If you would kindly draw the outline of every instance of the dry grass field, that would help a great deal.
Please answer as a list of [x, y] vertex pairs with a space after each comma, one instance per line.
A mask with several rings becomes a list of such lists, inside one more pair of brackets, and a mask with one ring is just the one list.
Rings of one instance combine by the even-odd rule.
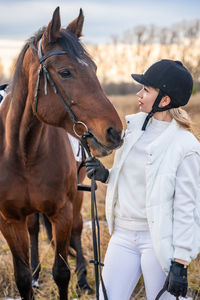
[[[53, 300], [58, 299], [57, 289], [52, 278], [51, 271], [53, 260], [53, 251], [47, 239], [45, 231], [41, 224], [40, 237], [40, 258], [41, 262], [40, 285], [40, 290], [35, 290], [36, 300]], [[4, 299], [8, 297], [16, 298], [19, 297], [14, 280], [12, 261], [11, 255], [5, 240], [0, 233], [0, 299]], [[83, 249], [87, 262], [93, 258], [92, 245], [92, 238], [90, 226], [90, 198], [88, 192], [84, 197], [82, 212], [84, 221], [84, 228], [82, 237]], [[102, 257], [104, 257], [105, 251], [109, 240], [109, 236], [105, 222], [104, 203], [106, 188], [103, 184], [98, 184], [97, 199], [101, 230], [101, 243]], [[110, 97], [110, 99], [116, 108], [124, 123], [124, 116], [138, 111], [136, 96], [128, 95], [130, 96], [116, 96]], [[200, 299], [200, 257], [190, 264], [189, 273], [189, 279], [190, 293], [195, 291], [196, 295], [193, 299]], [[197, 129], [200, 133], [200, 95], [193, 96], [190, 105], [186, 106], [192, 118], [197, 124]], [[69, 261], [71, 269], [71, 278], [69, 290], [69, 299], [77, 299], [76, 288], [76, 284], [75, 263], [74, 258], [69, 258]], [[144, 288], [141, 280], [136, 290], [134, 297], [134, 299], [144, 299]], [[88, 280], [90, 285], [94, 288], [94, 274], [93, 265], [88, 264]], [[113, 157], [114, 153], [110, 156], [102, 159], [102, 161], [109, 169], [112, 165]], [[95, 299], [95, 295], [84, 295], [80, 298], [84, 300], [91, 299], [89, 300]]]

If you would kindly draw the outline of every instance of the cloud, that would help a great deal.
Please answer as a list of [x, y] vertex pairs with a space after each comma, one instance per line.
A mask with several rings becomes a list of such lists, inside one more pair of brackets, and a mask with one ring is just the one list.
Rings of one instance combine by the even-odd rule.
[[93, 42], [102, 42], [108, 41], [110, 36], [121, 34], [126, 30], [131, 28], [139, 24], [154, 24], [168, 26], [173, 23], [178, 22], [184, 19], [188, 19], [197, 18], [200, 5], [200, 1], [194, 0], [168, 0], [168, 2], [156, 0], [152, 1], [144, 0], [139, 1], [133, 0], [126, 0], [122, 1], [118, 0], [75, 0], [71, 1], [43, 0], [38, 0], [34, 1], [30, 0], [9, 0], [11, 1], [0, 0], [0, 7], [1, 14], [0, 21], [0, 38], [13, 39], [21, 39], [25, 40], [37, 31], [41, 27], [48, 24], [56, 7], [60, 6], [62, 25], [65, 26], [78, 15], [80, 7], [83, 8], [85, 17], [84, 34], [86, 40]]

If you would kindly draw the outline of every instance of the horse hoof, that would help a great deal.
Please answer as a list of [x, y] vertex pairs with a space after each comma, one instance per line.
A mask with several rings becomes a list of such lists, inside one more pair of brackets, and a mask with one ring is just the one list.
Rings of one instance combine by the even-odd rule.
[[32, 287], [35, 288], [39, 289], [39, 284], [37, 280], [32, 280]]

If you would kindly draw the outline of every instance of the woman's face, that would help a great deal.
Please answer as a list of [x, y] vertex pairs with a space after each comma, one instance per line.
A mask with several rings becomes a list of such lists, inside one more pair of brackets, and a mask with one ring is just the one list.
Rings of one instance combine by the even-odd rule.
[[136, 94], [138, 96], [139, 106], [141, 111], [147, 113], [151, 112], [153, 104], [154, 104], [156, 98], [157, 98], [159, 91], [156, 89], [152, 87], [147, 86], [143, 86], [141, 90]]

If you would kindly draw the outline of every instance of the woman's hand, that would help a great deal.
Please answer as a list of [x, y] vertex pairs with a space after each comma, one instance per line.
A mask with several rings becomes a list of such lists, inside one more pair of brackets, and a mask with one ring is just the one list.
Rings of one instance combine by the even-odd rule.
[[91, 179], [94, 174], [94, 179], [100, 181], [104, 183], [107, 181], [109, 174], [109, 172], [97, 158], [93, 157], [88, 157], [85, 162], [86, 168], [86, 172], [88, 177]]
[[180, 296], [185, 297], [187, 293], [188, 284], [187, 275], [187, 269], [188, 267], [181, 263], [174, 261], [172, 261], [172, 262], [168, 276], [166, 280], [165, 285], [167, 289], [168, 292], [177, 297], [179, 297]]

